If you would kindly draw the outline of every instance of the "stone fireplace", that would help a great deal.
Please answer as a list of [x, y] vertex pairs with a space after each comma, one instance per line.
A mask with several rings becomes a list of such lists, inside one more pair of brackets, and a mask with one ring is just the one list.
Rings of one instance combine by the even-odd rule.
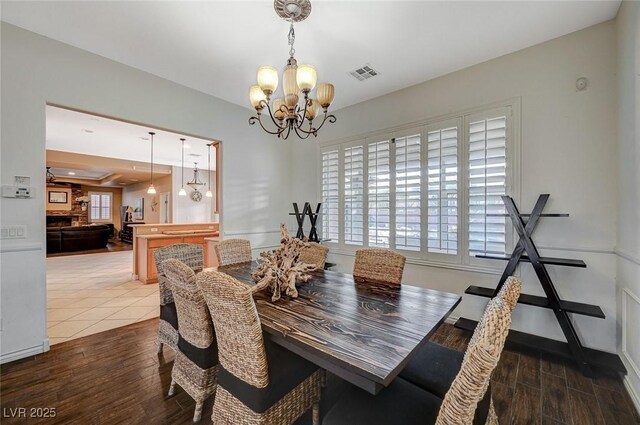
[[46, 220], [46, 227], [58, 227], [73, 226], [73, 217], [70, 215], [47, 215]]
[[59, 227], [84, 225], [88, 224], [88, 210], [82, 210], [82, 207], [80, 203], [75, 201], [76, 198], [86, 195], [81, 189], [81, 186], [77, 184], [70, 184], [71, 191], [70, 194], [71, 208], [66, 210], [46, 210], [46, 227]]

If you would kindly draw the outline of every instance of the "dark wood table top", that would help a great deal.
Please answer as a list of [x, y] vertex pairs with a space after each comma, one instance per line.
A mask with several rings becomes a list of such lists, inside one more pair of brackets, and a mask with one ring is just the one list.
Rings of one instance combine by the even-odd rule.
[[[355, 283], [351, 275], [330, 271], [318, 271], [313, 273], [309, 282], [298, 287], [299, 297], [295, 299], [285, 297], [274, 304], [267, 293], [257, 293], [254, 297], [263, 328], [273, 341], [348, 381], [374, 394], [391, 383], [413, 356], [462, 299], [459, 295], [407, 285], [399, 287]], [[221, 267], [217, 269], [249, 285], [254, 285], [250, 275], [257, 263], [253, 262]]]

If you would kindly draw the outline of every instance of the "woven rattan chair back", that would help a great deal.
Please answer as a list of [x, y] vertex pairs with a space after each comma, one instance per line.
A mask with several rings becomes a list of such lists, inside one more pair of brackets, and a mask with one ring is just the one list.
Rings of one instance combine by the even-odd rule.
[[500, 291], [498, 292], [497, 297], [503, 299], [509, 306], [513, 310], [516, 306], [521, 292], [521, 288], [522, 284], [520, 279], [511, 275], [506, 281]]
[[300, 261], [307, 264], [312, 264], [316, 265], [319, 269], [323, 269], [325, 264], [326, 259], [329, 248], [318, 243], [312, 242], [308, 246], [301, 249], [300, 256]]
[[175, 259], [167, 259], [162, 264], [164, 272], [172, 287], [178, 318], [180, 336], [193, 346], [200, 348], [206, 348], [210, 346], [215, 336], [212, 322], [206, 302], [200, 289], [196, 284], [196, 276], [192, 269], [182, 262]]
[[221, 266], [252, 261], [252, 258], [250, 241], [241, 239], [228, 239], [221, 241], [215, 245], [215, 249], [219, 265]]
[[197, 244], [175, 244], [155, 249], [153, 253], [158, 276], [158, 281], [160, 297], [160, 304], [165, 305], [173, 302], [173, 297], [170, 288], [167, 287], [167, 283], [164, 277], [162, 262], [171, 258], [179, 260], [192, 269], [197, 273], [203, 269], [203, 264], [204, 258], [202, 245]]
[[206, 271], [197, 275], [197, 284], [200, 288], [208, 305], [216, 331], [219, 363], [224, 369], [243, 381], [257, 388], [264, 388], [269, 384], [268, 367], [261, 325], [251, 291], [249, 286], [223, 273], [212, 271]]
[[[509, 277], [495, 298], [498, 299], [502, 299], [512, 311], [513, 311], [518, 301], [521, 290], [521, 280], [514, 277]], [[487, 321], [486, 317], [490, 310], [485, 309], [471, 338], [468, 346], [474, 345], [476, 341]], [[468, 355], [465, 352], [465, 357]]]
[[473, 340], [468, 347], [460, 370], [443, 400], [436, 423], [436, 425], [455, 424], [472, 424], [478, 402], [484, 397], [487, 390], [491, 375], [499, 360], [510, 327], [512, 309], [504, 300], [496, 297], [489, 302], [482, 319], [484, 323], [476, 328]]
[[357, 282], [365, 281], [366, 282], [400, 285], [406, 260], [404, 256], [388, 249], [371, 248], [369, 249], [360, 249], [356, 251], [353, 275]]

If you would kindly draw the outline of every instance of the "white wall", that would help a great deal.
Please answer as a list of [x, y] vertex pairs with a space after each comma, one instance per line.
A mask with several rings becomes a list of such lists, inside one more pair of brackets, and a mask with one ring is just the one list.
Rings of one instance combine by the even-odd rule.
[[[337, 124], [325, 126], [321, 133], [323, 143], [330, 144], [336, 140], [403, 125], [517, 97], [521, 99], [521, 170], [513, 170], [521, 176], [520, 210], [531, 210], [539, 194], [551, 193], [547, 211], [571, 213], [568, 219], [543, 219], [533, 236], [543, 255], [583, 259], [588, 266], [587, 270], [549, 266], [549, 271], [561, 296], [567, 299], [600, 305], [607, 316], [606, 320], [577, 316], [574, 321], [585, 345], [614, 352], [616, 348], [615, 258], [614, 254], [616, 211], [616, 87], [616, 27], [611, 21], [405, 89], [337, 111]], [[470, 283], [494, 287], [500, 276], [408, 264], [403, 282], [462, 294]], [[293, 148], [293, 175], [299, 176], [292, 187], [292, 198], [318, 200], [318, 148], [311, 144], [299, 144]], [[520, 305], [514, 315], [513, 328], [562, 340], [562, 334], [551, 311]], [[453, 316], [478, 317], [487, 300], [466, 295]], [[543, 294], [530, 266], [523, 265], [524, 293]], [[330, 259], [338, 262], [341, 270], [351, 270], [353, 256], [333, 255]], [[575, 79], [586, 76], [590, 83], [586, 91], [576, 92]], [[375, 80], [362, 84], [363, 90]]]
[[43, 195], [45, 176], [45, 106], [48, 102], [189, 134], [222, 141], [222, 231], [235, 235], [246, 234], [254, 244], [277, 244], [278, 233], [263, 233], [278, 228], [279, 223], [288, 211], [290, 164], [289, 144], [269, 137], [258, 129], [247, 124], [251, 111], [138, 70], [7, 24], [1, 23], [1, 137], [0, 180], [2, 184], [12, 184], [14, 175], [30, 176], [32, 184], [36, 189], [36, 198], [28, 200], [2, 199], [0, 210], [2, 224], [27, 224], [28, 238], [17, 242], [3, 241], [0, 256], [2, 271], [0, 313], [2, 320], [0, 337], [2, 362], [46, 350], [48, 346], [46, 330], [45, 242], [45, 208]]
[[640, 411], [640, 331], [638, 327], [640, 322], [640, 2], [623, 1], [617, 17], [618, 53], [618, 82], [619, 104], [618, 127], [619, 146], [618, 175], [619, 198], [616, 251], [617, 255], [618, 315], [618, 346], [620, 354], [629, 372], [626, 381]]
[[[173, 223], [184, 223], [215, 222], [214, 212], [215, 208], [215, 189], [216, 185], [215, 180], [215, 171], [211, 172], [211, 184], [213, 196], [211, 199], [204, 196], [207, 190], [206, 186], [201, 188], [202, 198], [200, 202], [194, 202], [190, 196], [194, 190], [185, 184], [193, 178], [193, 168], [184, 167], [184, 187], [188, 196], [178, 196], [181, 185], [181, 167], [172, 167], [172, 188], [173, 186], [172, 199]], [[199, 179], [206, 184], [208, 180], [209, 171], [200, 169], [199, 174]]]
[[[122, 187], [122, 205], [134, 207], [137, 198], [144, 198], [144, 214], [143, 221], [147, 224], [151, 224], [160, 223], [160, 194], [167, 192], [172, 193], [172, 175], [161, 176], [154, 178], [154, 185], [157, 193], [153, 195], [147, 193], [150, 182], [146, 181]], [[155, 211], [153, 205], [156, 202]], [[119, 218], [119, 210], [118, 215]]]

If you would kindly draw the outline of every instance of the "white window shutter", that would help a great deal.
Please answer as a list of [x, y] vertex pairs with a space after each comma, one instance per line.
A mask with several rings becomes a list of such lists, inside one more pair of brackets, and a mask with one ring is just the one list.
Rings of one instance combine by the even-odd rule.
[[322, 235], [322, 239], [328, 239], [335, 243], [338, 243], [339, 232], [339, 153], [337, 149], [322, 153], [322, 191], [321, 198], [322, 206], [321, 211]]
[[427, 216], [428, 224], [427, 250], [431, 253], [457, 255], [458, 251], [458, 190], [459, 186], [458, 161], [458, 126], [454, 126], [432, 130], [427, 132], [428, 146], [427, 158], [428, 204]]
[[90, 220], [100, 220], [101, 202], [101, 198], [100, 194], [90, 194]]
[[364, 150], [363, 146], [355, 146], [344, 149], [344, 240], [345, 244], [356, 245], [363, 245], [364, 241]]
[[474, 256], [478, 254], [504, 254], [506, 250], [506, 217], [492, 216], [506, 213], [501, 197], [506, 194], [507, 178], [507, 116], [500, 114], [479, 119], [472, 119], [468, 124], [468, 172], [469, 176], [468, 185], [468, 227], [469, 255]]
[[389, 247], [390, 239], [390, 158], [390, 142], [387, 140], [368, 144], [368, 181], [367, 185], [368, 201], [368, 245], [376, 247]]
[[111, 194], [103, 194], [101, 197], [101, 214], [100, 218], [103, 220], [110, 220], [111, 218]]
[[420, 251], [421, 247], [421, 134], [395, 138], [394, 144], [395, 154], [395, 248], [413, 251]]

